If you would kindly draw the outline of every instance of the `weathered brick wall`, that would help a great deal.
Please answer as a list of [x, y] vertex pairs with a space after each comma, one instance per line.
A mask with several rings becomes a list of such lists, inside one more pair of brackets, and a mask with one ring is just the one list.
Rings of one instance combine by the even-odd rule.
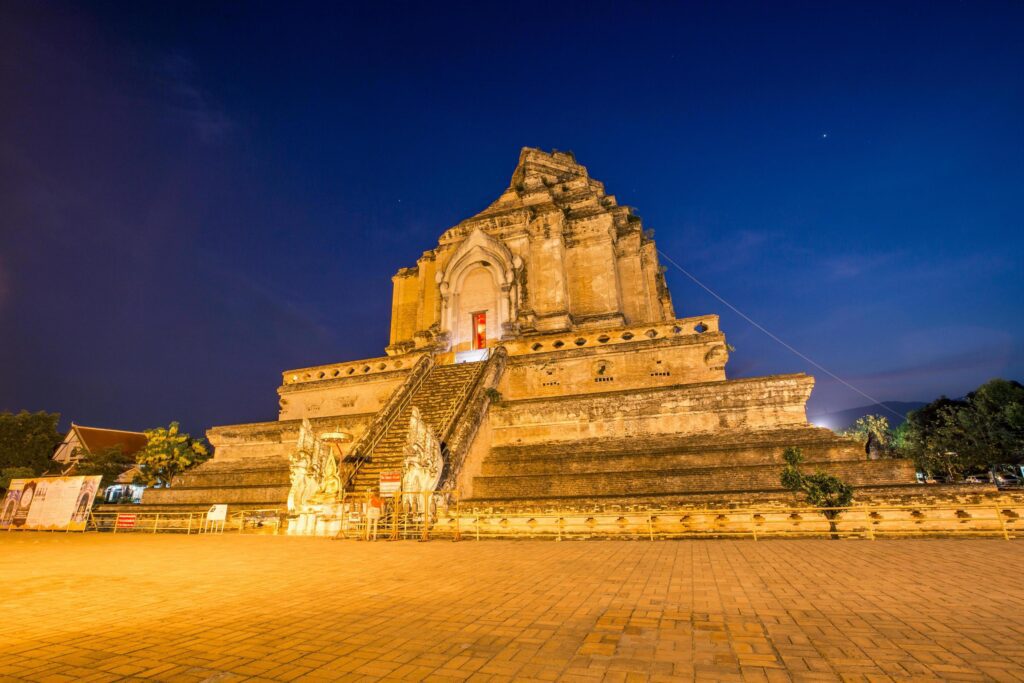
[[243, 460], [211, 460], [177, 477], [170, 488], [148, 489], [143, 493], [142, 505], [164, 506], [168, 505], [207, 506], [219, 503], [258, 505], [268, 507], [279, 507], [286, 503], [290, 485], [288, 460], [286, 456], [247, 458]]
[[250, 507], [254, 505], [269, 508], [283, 508], [287, 502], [289, 486], [236, 486], [232, 485], [218, 488], [194, 488], [148, 489], [143, 493], [142, 510], [148, 505], [160, 506], [171, 505], [206, 507], [215, 504], [246, 504]]
[[[347, 368], [325, 369], [299, 375], [293, 373], [279, 389], [279, 419], [284, 420], [376, 413], [406, 378], [410, 369], [419, 358], [420, 354], [413, 359], [375, 359], [349, 364]], [[292, 376], [304, 377], [312, 373], [312, 379], [290, 380]], [[393, 369], [396, 363], [401, 363], [401, 368]], [[335, 371], [340, 371], [339, 376], [332, 376]]]
[[[488, 208], [442, 233], [435, 248], [424, 253], [413, 268], [403, 268], [393, 277], [391, 339], [394, 350], [416, 344], [417, 338], [433, 328], [447, 334], [455, 331], [443, 312], [450, 292], [442, 292], [441, 284], [460, 266], [459, 248], [475, 234], [485, 234], [513, 257], [501, 259], [501, 270], [516, 273], [504, 286], [513, 318], [509, 322], [527, 332], [538, 332], [666, 320], [674, 317], [670, 298], [662, 276], [653, 242], [643, 231], [640, 219], [605, 192], [603, 184], [590, 178], [587, 170], [568, 155], [526, 148], [522, 152], [511, 183]], [[493, 252], [476, 260], [494, 264], [498, 256]], [[466, 339], [448, 336], [448, 341], [460, 347]], [[488, 310], [488, 320], [497, 316], [498, 310]]]
[[420, 287], [421, 283], [420, 273], [414, 268], [402, 270], [392, 278], [393, 286], [390, 338], [390, 343], [394, 344], [400, 341], [411, 340], [415, 331], [417, 331], [421, 305]]
[[[540, 497], [504, 500], [494, 499], [464, 499], [461, 504], [461, 510], [488, 510], [514, 512], [556, 512], [565, 514], [598, 510], [685, 510], [728, 509], [786, 510], [805, 507], [807, 503], [802, 495], [782, 490], [769, 491], [705, 492], [686, 494], [636, 494], [617, 496], [552, 499]], [[1024, 507], [1024, 491], [1000, 491], [991, 485], [945, 486], [907, 484], [878, 486], [865, 485], [855, 489], [853, 505], [892, 509], [905, 508], [911, 511], [916, 507], [940, 506], [954, 509], [958, 506], [979, 506], [1013, 510]]]
[[691, 435], [705, 433], [709, 435], [729, 433], [733, 431], [806, 427], [805, 403], [813, 385], [813, 378], [803, 375], [778, 376], [608, 393], [599, 395], [576, 396], [504, 402], [491, 408], [491, 421], [494, 446], [607, 438], [618, 438], [665, 434]]
[[[734, 467], [714, 467], [683, 470], [652, 470], [636, 469], [608, 472], [577, 472], [561, 474], [530, 474], [513, 476], [477, 477], [474, 482], [474, 497], [486, 499], [585, 497], [602, 497], [629, 494], [674, 494], [724, 492], [747, 492], [781, 490], [780, 477], [783, 469], [782, 465], [749, 465]], [[820, 470], [838, 476], [854, 486], [877, 485], [913, 479], [913, 466], [909, 461], [899, 460], [865, 461], [854, 462], [807, 463], [808, 471]]]
[[826, 429], [805, 428], [680, 437], [673, 435], [649, 435], [623, 439], [599, 439], [568, 443], [562, 442], [497, 446], [492, 448], [482, 466], [482, 473], [488, 475], [590, 471], [611, 471], [633, 469], [678, 469], [692, 467], [728, 466], [782, 463], [782, 451], [788, 446], [799, 446], [809, 462], [853, 460], [864, 460], [864, 452], [859, 443], [838, 437]]
[[[294, 449], [298, 436], [301, 419], [283, 420], [283, 421], [214, 427], [207, 432], [207, 438], [214, 447], [214, 460], [219, 461], [240, 461], [270, 457], [287, 457]], [[315, 418], [310, 420], [315, 429], [319, 432], [345, 432], [353, 435], [353, 443], [365, 430], [373, 418], [373, 414], [364, 414]]]
[[724, 366], [727, 356], [723, 334], [719, 332], [694, 333], [689, 329], [674, 335], [671, 326], [648, 327], [648, 332], [659, 336], [649, 338], [642, 327], [625, 333], [630, 337], [628, 343], [622, 340], [623, 328], [585, 334], [572, 334], [539, 338], [527, 346], [521, 341], [513, 345], [515, 353], [498, 389], [506, 400], [592, 394], [725, 380]]

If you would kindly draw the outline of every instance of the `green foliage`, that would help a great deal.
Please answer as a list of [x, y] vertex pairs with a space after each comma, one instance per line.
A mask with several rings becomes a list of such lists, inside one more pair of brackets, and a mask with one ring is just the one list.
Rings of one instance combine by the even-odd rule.
[[100, 491], [113, 484], [119, 476], [135, 464], [135, 459], [131, 456], [125, 455], [119, 447], [112, 447], [97, 453], [90, 452], [83, 448], [76, 449], [76, 454], [78, 461], [74, 473], [83, 476], [101, 475]]
[[943, 475], [954, 479], [962, 477], [965, 464], [956, 451], [950, 449], [949, 439], [944, 427], [950, 415], [966, 407], [966, 402], [952, 400], [943, 396], [918, 410], [910, 412], [905, 423], [905, 435], [902, 455], [913, 459], [917, 468], [931, 475]]
[[822, 472], [808, 475], [801, 472], [800, 467], [803, 461], [802, 451], [796, 447], [787, 447], [783, 453], [783, 459], [786, 464], [780, 479], [783, 486], [792, 491], [804, 494], [806, 500], [812, 507], [823, 508], [822, 513], [829, 521], [832, 532], [836, 531], [836, 521], [841, 511], [827, 508], [847, 508], [853, 501], [853, 487], [836, 477]]
[[33, 478], [36, 474], [31, 467], [8, 467], [0, 470], [0, 490], [5, 490], [9, 487], [11, 479]]
[[875, 459], [882, 457], [892, 457], [896, 455], [895, 445], [895, 436], [886, 417], [879, 415], [867, 415], [858, 419], [850, 429], [843, 433], [846, 436], [857, 439], [864, 445], [868, 458]]
[[57, 429], [60, 415], [55, 413], [21, 411], [16, 414], [5, 412], [0, 413], [0, 470], [11, 468], [26, 468], [31, 470], [30, 476], [36, 476], [55, 466], [51, 459], [55, 448], [61, 441], [63, 437]]
[[851, 428], [844, 432], [845, 435], [861, 439], [866, 441], [869, 436], [873, 435], [880, 440], [887, 441], [891, 434], [890, 426], [886, 417], [878, 415], [867, 415], [858, 419]]
[[490, 402], [499, 402], [502, 400], [502, 396], [500, 392], [495, 388], [491, 387], [486, 389], [484, 393]]
[[891, 443], [892, 453], [893, 457], [903, 457], [908, 448], [908, 438], [909, 430], [908, 423], [905, 421], [899, 425], [896, 429], [892, 430], [892, 439]]
[[158, 428], [145, 431], [148, 441], [147, 446], [136, 454], [136, 460], [140, 468], [140, 475], [135, 479], [137, 483], [152, 486], [170, 486], [174, 477], [209, 458], [209, 451], [202, 439], [193, 440], [188, 434], [180, 432], [178, 422], [172, 422], [168, 428]]
[[987, 467], [1004, 462], [1019, 463], [1024, 461], [1024, 386], [1016, 382], [998, 379], [988, 382], [967, 396], [967, 408], [953, 413], [946, 421], [946, 429], [960, 438], [960, 449], [972, 463], [980, 463]]
[[942, 475], [956, 481], [967, 473], [983, 471], [1002, 463], [1020, 464], [1024, 459], [1024, 386], [1014, 381], [996, 379], [985, 383], [960, 402], [943, 397], [908, 415], [901, 448], [902, 454], [913, 459], [918, 468], [931, 475]]

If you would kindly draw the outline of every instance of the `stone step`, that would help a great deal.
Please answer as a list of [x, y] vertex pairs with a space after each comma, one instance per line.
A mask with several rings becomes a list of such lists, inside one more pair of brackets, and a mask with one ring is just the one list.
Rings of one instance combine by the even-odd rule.
[[[782, 464], [782, 452], [793, 441], [784, 441], [776, 444], [751, 444], [718, 449], [710, 447], [669, 449], [610, 450], [599, 455], [589, 454], [580, 455], [570, 444], [541, 453], [525, 447], [520, 457], [510, 457], [507, 450], [505, 459], [488, 458], [482, 463], [481, 474], [487, 476], [543, 474], [593, 473], [623, 471], [668, 470], [680, 470], [700, 468], [727, 468], [736, 466]], [[818, 462], [859, 460], [865, 458], [858, 444], [841, 444], [836, 446], [828, 445], [815, 445], [802, 448], [806, 460]]]
[[729, 451], [739, 448], [777, 447], [796, 446], [806, 451], [810, 448], [818, 450], [834, 448], [846, 451], [851, 448], [864, 450], [857, 442], [837, 436], [829, 430], [813, 427], [791, 429], [755, 431], [729, 434], [663, 435], [605, 439], [590, 439], [567, 442], [549, 442], [525, 445], [513, 444], [492, 447], [487, 457], [487, 461], [498, 462], [504, 461], [515, 462], [553, 458], [560, 459], [570, 454], [574, 457], [597, 457], [609, 454], [628, 453], [667, 453]]
[[366, 491], [378, 485], [380, 472], [388, 470], [401, 469], [410, 418], [413, 406], [418, 408], [424, 421], [438, 433], [446, 426], [442, 423], [461, 399], [482, 370], [485, 362], [441, 366], [435, 366], [412, 397], [408, 406], [402, 410], [370, 454], [370, 461], [362, 464], [349, 486], [349, 490], [356, 492]]
[[221, 486], [243, 486], [290, 485], [290, 470], [286, 462], [283, 467], [271, 469], [249, 470], [238, 469], [229, 473], [221, 472], [201, 472], [197, 470], [177, 477], [174, 481], [173, 489], [192, 488], [211, 488]]
[[[177, 515], [192, 513], [198, 514], [206, 512], [211, 504], [203, 503], [158, 503], [148, 504], [143, 502], [138, 504], [98, 504], [93, 507], [93, 512], [102, 513], [142, 513], [147, 514], [164, 513]], [[261, 509], [286, 511], [286, 501], [281, 503], [238, 503], [228, 504], [228, 510], [229, 516], [239, 511]]]
[[[775, 464], [758, 464], [745, 466], [637, 471], [621, 471], [551, 474], [531, 474], [515, 476], [478, 476], [473, 479], [473, 499], [537, 499], [594, 496], [598, 497], [711, 492], [784, 491], [780, 481], [783, 466]], [[914, 465], [908, 460], [845, 461], [806, 462], [803, 469], [808, 472], [823, 471], [838, 476], [854, 486], [877, 485], [894, 482], [907, 483], [914, 481]]]
[[225, 503], [231, 505], [245, 505], [251, 507], [280, 507], [286, 504], [291, 484], [286, 482], [278, 485], [252, 486], [238, 486], [228, 481], [220, 486], [188, 487], [177, 486], [160, 489], [147, 489], [143, 494], [143, 505], [155, 504], [160, 505], [171, 504], [194, 505], [210, 505], [216, 503]]
[[232, 472], [268, 469], [283, 467], [287, 468], [289, 465], [287, 457], [275, 456], [265, 456], [260, 457], [224, 460], [212, 459], [200, 464], [186, 474], [201, 472], [206, 473], [225, 472]]

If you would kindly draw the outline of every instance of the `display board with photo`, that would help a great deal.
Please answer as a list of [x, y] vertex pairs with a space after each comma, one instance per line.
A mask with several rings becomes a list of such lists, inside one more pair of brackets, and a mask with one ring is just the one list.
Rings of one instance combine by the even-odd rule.
[[13, 479], [0, 507], [0, 529], [51, 530], [84, 530], [100, 483], [101, 476], [73, 476], [69, 477], [47, 477], [28, 479]]

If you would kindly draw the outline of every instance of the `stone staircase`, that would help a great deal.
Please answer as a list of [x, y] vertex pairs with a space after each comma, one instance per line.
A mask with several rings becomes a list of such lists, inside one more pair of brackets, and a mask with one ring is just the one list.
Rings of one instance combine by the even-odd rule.
[[468, 395], [481, 375], [486, 361], [450, 365], [434, 366], [427, 377], [412, 394], [411, 398], [399, 412], [369, 453], [369, 460], [363, 462], [352, 478], [347, 489], [348, 493], [365, 494], [378, 485], [380, 473], [386, 471], [403, 471], [403, 453], [413, 406], [419, 408], [422, 417], [443, 443]]
[[723, 503], [755, 493], [783, 493], [780, 478], [783, 467], [781, 455], [786, 446], [801, 446], [805, 457], [804, 471], [827, 471], [858, 487], [914, 484], [914, 470], [908, 460], [866, 460], [860, 446], [817, 427], [742, 433], [688, 436], [666, 435], [625, 439], [593, 439], [581, 441], [493, 447], [483, 462], [479, 476], [474, 477], [471, 503], [498, 504], [516, 501], [579, 503], [583, 501], [657, 499], [681, 503], [690, 498], [719, 498]]

